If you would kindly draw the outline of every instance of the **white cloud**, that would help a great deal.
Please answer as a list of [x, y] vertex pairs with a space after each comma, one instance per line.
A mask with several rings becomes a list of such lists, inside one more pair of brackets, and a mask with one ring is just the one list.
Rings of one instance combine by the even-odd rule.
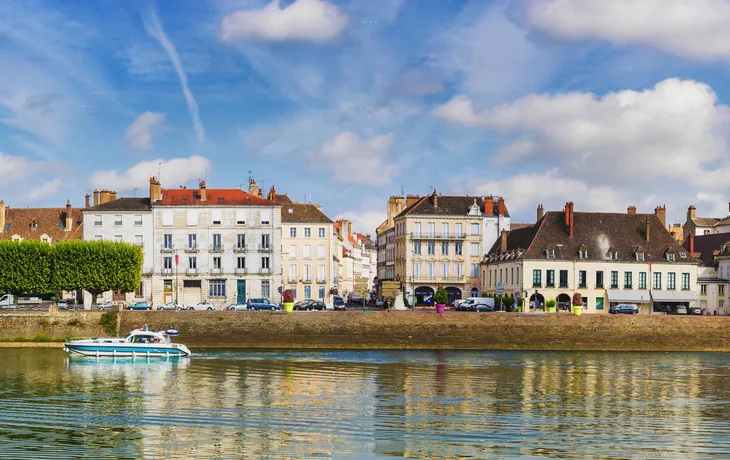
[[317, 169], [331, 169], [334, 179], [340, 182], [376, 186], [383, 186], [391, 182], [392, 178], [397, 173], [395, 164], [387, 162], [387, 154], [395, 140], [395, 134], [387, 134], [375, 136], [369, 139], [363, 139], [353, 132], [343, 132], [323, 144], [321, 148], [310, 155], [310, 166]]
[[41, 162], [34, 162], [28, 161], [25, 157], [8, 155], [0, 152], [0, 177], [2, 177], [2, 181], [0, 181], [0, 187], [28, 179], [34, 175], [48, 168], [48, 164]]
[[178, 158], [167, 160], [158, 159], [139, 162], [126, 171], [120, 173], [114, 170], [96, 171], [91, 178], [91, 186], [95, 188], [102, 188], [118, 191], [138, 189], [145, 190], [149, 185], [149, 177], [158, 175], [158, 170], [161, 171], [161, 180], [163, 188], [173, 188], [194, 179], [199, 179], [204, 177], [206, 169], [210, 170], [211, 164], [207, 158], [195, 155], [188, 158]]
[[654, 184], [666, 186], [668, 181], [677, 181], [699, 187], [728, 187], [727, 177], [730, 167], [725, 135], [730, 123], [728, 107], [717, 103], [717, 95], [705, 84], [688, 80], [669, 79], [658, 83], [653, 88], [640, 91], [625, 90], [600, 97], [590, 93], [569, 93], [554, 95], [532, 95], [480, 112], [467, 96], [459, 96], [433, 110], [432, 114], [453, 123], [476, 126], [517, 138], [497, 153], [496, 160], [506, 163], [529, 161], [529, 166], [542, 165], [559, 168], [562, 174], [572, 177], [590, 177], [593, 184], [619, 185]]
[[360, 233], [365, 235], [370, 234], [374, 242], [375, 240], [375, 230], [387, 217], [385, 212], [373, 211], [364, 211], [360, 212], [346, 212], [338, 215], [337, 219], [346, 219], [351, 221], [353, 225], [352, 226], [354, 232]]
[[62, 185], [62, 181], [59, 177], [45, 183], [38, 187], [31, 188], [27, 193], [27, 197], [29, 201], [36, 201], [52, 197], [54, 195], [59, 191]]
[[300, 41], [323, 42], [330, 41], [338, 37], [348, 24], [348, 16], [333, 5], [324, 0], [296, 0], [285, 8], [280, 8], [279, 0], [274, 0], [260, 10], [253, 9], [236, 11], [224, 17], [220, 27], [220, 36], [223, 41], [237, 41], [256, 40], [277, 42], [286, 41]]
[[169, 56], [178, 75], [185, 100], [193, 123], [193, 127], [198, 141], [202, 142], [205, 138], [205, 132], [200, 117], [198, 105], [189, 87], [187, 76], [179, 56], [175, 47], [167, 35], [155, 11], [151, 9], [142, 14], [143, 19], [147, 33], [159, 42]]
[[557, 38], [568, 39], [594, 38], [606, 40], [616, 44], [639, 44], [648, 45], [681, 56], [704, 60], [730, 60], [730, 1], [724, 0], [532, 0], [526, 10], [526, 20], [529, 25]]
[[125, 133], [125, 137], [130, 147], [136, 150], [151, 150], [154, 148], [153, 141], [153, 136], [165, 121], [165, 114], [147, 111], [138, 116], [136, 120], [128, 127]]

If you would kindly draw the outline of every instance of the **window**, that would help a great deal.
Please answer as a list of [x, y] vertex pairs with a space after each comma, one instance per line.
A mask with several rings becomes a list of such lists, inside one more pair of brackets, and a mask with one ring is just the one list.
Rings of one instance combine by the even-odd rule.
[[221, 257], [213, 257], [213, 268], [219, 270], [221, 269]]
[[463, 231], [463, 227], [461, 223], [457, 223], [456, 226], [456, 236], [460, 237], [464, 235]]
[[611, 260], [617, 260], [617, 251], [613, 250], [610, 252], [610, 256]]
[[311, 229], [310, 227], [306, 227], [305, 229], [304, 227], [304, 237], [307, 238], [311, 238]]
[[164, 257], [163, 260], [163, 268], [166, 270], [171, 270], [172, 268], [172, 257]]
[[421, 255], [422, 251], [421, 250], [421, 242], [419, 241], [415, 242], [414, 243], [414, 254], [417, 255]]
[[138, 298], [143, 298], [144, 296], [144, 284], [145, 283], [141, 282], [140, 283], [136, 290], [135, 291], [135, 297]]
[[201, 280], [184, 280], [183, 283], [183, 287], [186, 288], [201, 288]]
[[672, 290], [676, 289], [676, 273], [668, 273], [667, 278], [667, 289]]
[[463, 243], [461, 242], [456, 242], [455, 245], [455, 254], [461, 256], [463, 252]]
[[675, 261], [675, 255], [674, 253], [668, 252], [666, 255], [668, 261], [673, 262]]
[[306, 259], [311, 259], [311, 245], [304, 245], [303, 248], [303, 258]]
[[297, 234], [297, 228], [295, 227], [290, 227], [290, 237], [295, 238], [296, 238]]
[[724, 300], [722, 299], [721, 298], [718, 302], [718, 307], [720, 310], [724, 309]]
[[320, 227], [318, 230], [318, 234], [319, 238], [325, 238], [326, 236], [326, 230], [324, 227]]
[[516, 284], [519, 285], [520, 283], [520, 271], [519, 267], [516, 267], [516, 277], [517, 279]]
[[191, 269], [197, 269], [197, 257], [193, 256], [189, 257], [188, 258], [188, 268]]
[[705, 284], [701, 284], [700, 287], [700, 295], [707, 295], [707, 285]]
[[140, 247], [143, 247], [144, 243], [143, 239], [143, 235], [135, 235], [134, 238], [134, 244]]
[[418, 278], [421, 276], [421, 265], [423, 265], [419, 262], [414, 264], [414, 276]]
[[237, 269], [241, 270], [245, 270], [246, 266], [246, 260], [245, 256], [241, 256], [237, 257]]
[[480, 251], [479, 248], [479, 243], [477, 242], [472, 242], [471, 245], [471, 251], [470, 255], [473, 256], [478, 256]]
[[168, 249], [172, 249], [173, 247], [172, 238], [172, 234], [164, 234], [163, 237], [163, 248]]
[[477, 264], [472, 264], [471, 267], [471, 275], [472, 277], [476, 277], [479, 276], [479, 265]]
[[173, 214], [171, 210], [164, 210], [162, 214], [162, 226], [172, 226], [173, 224]]
[[134, 220], [134, 225], [137, 226], [142, 226], [143, 224], [143, 222], [142, 215], [135, 215]]
[[213, 210], [212, 213], [212, 224], [215, 225], [221, 225], [222, 221], [222, 215], [221, 210]]
[[245, 211], [240, 210], [236, 210], [236, 224], [239, 225], [245, 225], [246, 219], [246, 215]]
[[448, 242], [442, 242], [442, 244], [441, 251], [442, 255], [448, 255], [448, 250], [449, 246]]
[[326, 249], [325, 245], [318, 245], [317, 251], [317, 255], [318, 259], [326, 259]]
[[270, 281], [266, 280], [268, 281], [262, 281], [261, 284], [261, 296], [266, 299], [270, 298]]
[[101, 226], [102, 224], [102, 216], [100, 215], [94, 215], [94, 226]]
[[624, 289], [632, 289], [632, 272], [625, 272], [624, 275]]
[[123, 224], [123, 222], [122, 215], [115, 215], [114, 218], [114, 225], [117, 226], [122, 226]]
[[549, 287], [554, 287], [555, 285], [555, 271], [553, 270], [547, 270], [546, 273], [546, 286]]
[[427, 245], [428, 256], [429, 255], [435, 255], [435, 242], [431, 241], [429, 241]]
[[554, 250], [552, 249], [547, 249], [546, 251], [546, 255], [547, 259], [554, 259]]
[[[95, 240], [100, 241], [103, 239], [102, 236], [103, 235], [95, 235], [94, 238]], [[17, 235], [14, 235], [12, 239], [14, 240], [12, 241], [22, 240], [22, 238]]]
[[271, 220], [271, 210], [267, 209], [263, 209], [260, 214], [261, 224], [262, 225], [269, 225]]
[[197, 210], [190, 210], [186, 211], [186, 218], [187, 226], [196, 226], [198, 223], [198, 219]]
[[197, 247], [197, 235], [195, 234], [189, 234], [188, 237], [188, 248], [191, 249], [196, 249]]
[[443, 277], [447, 277], [449, 276], [448, 263], [445, 262], [441, 264], [441, 276]]
[[581, 248], [579, 252], [579, 255], [580, 259], [587, 259], [588, 257], [588, 253], [587, 249]]
[[312, 271], [311, 264], [305, 264], [303, 267], [303, 280], [308, 282], [311, 281], [312, 277]]
[[262, 257], [261, 260], [261, 268], [265, 270], [268, 270], [270, 267], [270, 258], [268, 257]]
[[222, 247], [222, 241], [221, 234], [213, 234], [213, 249], [216, 250], [220, 250]]
[[433, 238], [435, 237], [435, 223], [431, 222], [430, 222], [426, 225], [428, 225], [428, 237]]
[[689, 290], [690, 288], [690, 274], [688, 273], [682, 273], [682, 290]]
[[123, 236], [121, 235], [115, 235], [114, 237], [114, 241], [119, 242], [123, 242]]
[[319, 288], [318, 286], [318, 298], [320, 299], [324, 299], [326, 294], [326, 289], [324, 286], [320, 286]]
[[542, 286], [542, 282], [541, 280], [542, 274], [541, 270], [536, 269], [534, 270], [533, 271], [533, 287], [540, 287]]
[[610, 285], [611, 289], [618, 289], [618, 271], [612, 271], [611, 274], [611, 283]]
[[655, 272], [653, 275], [653, 289], [661, 289], [662, 287], [662, 274], [659, 272]]
[[566, 270], [560, 270], [559, 277], [560, 275], [560, 287], [565, 288], [569, 287], [568, 286], [568, 271]]
[[261, 245], [262, 249], [269, 249], [270, 247], [270, 235], [268, 234], [265, 234], [261, 235]]
[[604, 284], [604, 275], [603, 271], [597, 271], [596, 274], [596, 288], [603, 288]]
[[238, 249], [245, 249], [246, 245], [246, 235], [244, 234], [237, 234], [236, 244]]
[[640, 272], [639, 275], [639, 283], [638, 288], [641, 289], [646, 289], [647, 287], [647, 273], [645, 272]]
[[720, 296], [724, 296], [725, 294], [725, 285], [721, 284], [718, 287], [718, 293]]
[[579, 278], [578, 282], [579, 288], [586, 288], [587, 286], [587, 275], [586, 271], [581, 270], [580, 272], [579, 270]]
[[306, 299], [310, 299], [311, 297], [311, 287], [310, 285], [306, 285], [305, 287], [304, 285], [304, 298]]
[[420, 237], [421, 235], [421, 223], [414, 223], [414, 236], [416, 237]]
[[636, 260], [642, 262], [645, 260], [644, 252], [637, 252], [636, 255]]
[[462, 267], [463, 267], [461, 263], [456, 263], [455, 266], [455, 276], [459, 278], [461, 278], [463, 275]]
[[163, 283], [163, 292], [172, 292], [172, 280], [164, 280]]
[[288, 271], [288, 280], [291, 282], [296, 282], [297, 280], [297, 265], [295, 264], [289, 264]]
[[449, 224], [447, 223], [442, 223], [442, 227], [441, 234], [442, 237], [448, 237], [449, 233]]
[[427, 269], [428, 277], [431, 278], [435, 278], [435, 263], [431, 262], [430, 261], [427, 265]]
[[481, 233], [479, 233], [479, 229], [480, 225], [477, 223], [473, 223], [470, 225], [471, 231], [471, 235], [473, 236], [477, 236]]
[[214, 280], [209, 280], [209, 297], [226, 297], [226, 280]]
[[318, 267], [318, 271], [317, 280], [319, 284], [326, 282], [326, 265], [324, 264], [319, 264]]

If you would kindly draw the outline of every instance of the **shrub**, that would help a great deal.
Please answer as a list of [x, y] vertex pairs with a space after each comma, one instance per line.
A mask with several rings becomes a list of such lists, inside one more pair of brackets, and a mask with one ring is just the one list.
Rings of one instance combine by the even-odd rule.
[[117, 318], [116, 313], [112, 312], [107, 312], [103, 314], [102, 313], [99, 323], [103, 328], [106, 333], [114, 337], [117, 333]]
[[33, 341], [36, 342], [50, 342], [52, 341], [51, 337], [48, 336], [44, 334], [39, 334], [37, 335], [36, 335]]
[[550, 299], [546, 301], [546, 307], [549, 308], [555, 308], [557, 304], [556, 300], [554, 299]]
[[511, 308], [514, 304], [514, 297], [507, 295], [506, 295], [502, 297], [502, 302], [507, 310], [511, 309]]
[[436, 291], [434, 297], [434, 302], [437, 304], [446, 304], [448, 301], [448, 295], [445, 289], [441, 286], [439, 286]]

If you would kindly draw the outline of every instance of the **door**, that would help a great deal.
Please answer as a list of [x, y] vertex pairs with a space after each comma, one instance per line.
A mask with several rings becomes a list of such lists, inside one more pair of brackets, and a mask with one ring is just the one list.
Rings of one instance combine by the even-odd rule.
[[164, 302], [162, 303], [166, 304], [172, 302], [172, 293], [164, 293]]
[[241, 304], [245, 303], [246, 299], [246, 281], [244, 280], [237, 280], [237, 303]]

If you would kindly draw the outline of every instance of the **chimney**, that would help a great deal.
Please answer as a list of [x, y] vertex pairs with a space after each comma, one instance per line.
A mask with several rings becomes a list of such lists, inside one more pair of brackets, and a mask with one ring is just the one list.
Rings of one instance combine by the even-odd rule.
[[102, 190], [101, 192], [100, 190], [99, 204], [104, 204], [110, 201], [110, 191], [106, 190]]
[[647, 218], [646, 223], [646, 240], [648, 244], [650, 242], [651, 230], [651, 223], [650, 218]]
[[95, 189], [93, 192], [94, 198], [94, 206], [98, 206], [99, 204], [99, 191]]
[[73, 221], [71, 214], [71, 207], [70, 200], [67, 200], [66, 206], [65, 223], [65, 231], [70, 232], [68, 231], [72, 231]]
[[4, 233], [6, 222], [6, 210], [4, 202], [4, 200], [0, 200], [0, 234]]
[[489, 217], [494, 215], [494, 201], [493, 196], [489, 196], [484, 198], [484, 208], [485, 206], [484, 212], [485, 216]]
[[418, 195], [414, 195], [410, 194], [406, 196], [406, 202], [405, 206], [408, 207], [409, 207], [417, 202], [420, 198], [420, 196]]
[[695, 244], [694, 237], [694, 232], [690, 232], [689, 239], [689, 252], [691, 257], [694, 257], [694, 242]]
[[250, 179], [249, 184], [249, 191], [252, 195], [257, 196], [259, 195], [259, 188], [255, 180], [254, 179]]
[[87, 193], [85, 196], [85, 207], [88, 208], [90, 207], [90, 194]]
[[498, 200], [498, 213], [499, 217], [503, 217], [505, 214], [505, 209], [504, 198], [500, 196]]
[[574, 235], [574, 220], [573, 203], [568, 201], [565, 206], [565, 224], [568, 230], [571, 239]]
[[691, 205], [692, 206], [689, 206], [687, 214], [687, 220], [690, 220], [695, 218], [696, 216], [696, 210], [695, 206]]
[[276, 194], [275, 187], [272, 185], [269, 192], [267, 199], [271, 201], [276, 202]]
[[502, 230], [501, 233], [500, 249], [500, 253], [504, 253], [507, 252], [507, 241], [508, 231], [506, 230]]
[[432, 203], [435, 209], [436, 208], [438, 207], [438, 196], [435, 187], [432, 193]]
[[111, 192], [110, 193], [110, 201], [113, 201], [117, 199], [117, 192], [113, 191]]
[[154, 176], [150, 178], [150, 189], [149, 193], [151, 202], [161, 200], [162, 196], [161, 191], [161, 185], [158, 179]]
[[659, 206], [655, 208], [655, 214], [663, 226], [666, 227], [666, 205], [662, 205], [664, 206]]
[[207, 201], [207, 193], [206, 182], [202, 179], [199, 183], [199, 191], [200, 201], [204, 201], [203, 202]]
[[537, 208], [537, 222], [538, 222], [543, 219], [544, 213], [544, 208], [542, 204], [539, 204]]
[[637, 211], [637, 208], [634, 206], [629, 206], [627, 209], [628, 216], [629, 215], [636, 215]]

